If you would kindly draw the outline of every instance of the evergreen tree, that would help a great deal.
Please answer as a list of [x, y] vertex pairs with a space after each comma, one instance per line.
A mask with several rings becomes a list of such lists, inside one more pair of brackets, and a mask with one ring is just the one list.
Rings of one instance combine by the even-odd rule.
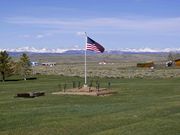
[[1, 51], [0, 54], [0, 71], [2, 78], [3, 83], [5, 81], [5, 77], [11, 74], [12, 72], [12, 67], [11, 69], [12, 65], [11, 62], [11, 58], [6, 51]]
[[18, 66], [20, 74], [23, 76], [24, 80], [26, 80], [27, 76], [30, 75], [32, 70], [31, 69], [31, 65], [30, 60], [27, 54], [23, 53], [21, 56], [19, 64], [19, 68]]

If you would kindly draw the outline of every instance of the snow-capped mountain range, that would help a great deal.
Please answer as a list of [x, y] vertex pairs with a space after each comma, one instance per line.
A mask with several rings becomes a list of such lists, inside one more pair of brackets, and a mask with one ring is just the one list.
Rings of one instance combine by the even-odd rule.
[[[72, 52], [76, 53], [75, 52], [79, 53], [81, 52], [82, 54], [83, 50], [83, 49], [74, 48], [64, 49], [57, 48], [55, 49], [42, 48], [28, 47], [20, 47], [22, 48], [17, 48], [13, 49], [7, 48], [3, 49], [3, 48], [1, 49], [0, 47], [0, 51], [5, 50], [9, 52], [18, 52], [18, 53], [22, 52], [39, 53], [63, 53], [61, 54], [65, 53]], [[119, 53], [117, 52], [122, 53], [161, 53], [176, 52], [180, 52], [180, 48], [168, 48], [160, 49], [144, 48], [137, 48], [139, 49], [131, 48], [126, 48], [124, 49], [117, 49], [106, 50], [105, 53]]]

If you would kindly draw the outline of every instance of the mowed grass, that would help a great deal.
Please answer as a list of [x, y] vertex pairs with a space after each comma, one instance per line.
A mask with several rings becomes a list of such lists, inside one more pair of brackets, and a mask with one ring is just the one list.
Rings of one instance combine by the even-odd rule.
[[[118, 91], [118, 94], [110, 96], [99, 97], [83, 96], [68, 96], [52, 95], [51, 93], [59, 90], [58, 85], [65, 82], [70, 83], [74, 80], [83, 80], [82, 78], [74, 77], [52, 76], [38, 76], [37, 80], [18, 81], [0, 82], [0, 135], [180, 135], [180, 78], [160, 79], [117, 79], [113, 78], [105, 79], [99, 79], [103, 87], [107, 86], [107, 82], [111, 81], [112, 89]], [[13, 98], [18, 92], [43, 91], [47, 94], [41, 97], [33, 98]]]

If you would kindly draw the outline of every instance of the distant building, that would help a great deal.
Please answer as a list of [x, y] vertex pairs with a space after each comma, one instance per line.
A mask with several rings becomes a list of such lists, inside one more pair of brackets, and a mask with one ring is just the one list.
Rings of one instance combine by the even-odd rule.
[[137, 63], [137, 67], [146, 67], [144, 68], [148, 67], [149, 68], [154, 67], [154, 62], [146, 62], [144, 63]]
[[50, 66], [51, 67], [56, 65], [56, 62], [47, 62], [45, 63], [40, 64], [43, 66]]
[[38, 66], [40, 64], [37, 62], [31, 62], [31, 66]]
[[176, 59], [175, 61], [175, 65], [178, 67], [180, 67], [180, 59]]
[[104, 65], [107, 64], [104, 60], [103, 62], [99, 62], [100, 65]]

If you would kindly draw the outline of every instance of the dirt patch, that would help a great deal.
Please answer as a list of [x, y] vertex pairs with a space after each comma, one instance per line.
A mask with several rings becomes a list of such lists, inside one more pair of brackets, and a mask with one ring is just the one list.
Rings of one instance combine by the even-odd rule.
[[108, 96], [114, 94], [118, 93], [116, 92], [118, 91], [115, 91], [104, 88], [97, 89], [93, 87], [89, 88], [91, 87], [83, 87], [79, 89], [77, 88], [73, 89], [69, 89], [63, 92], [63, 91], [58, 92], [54, 92], [51, 94], [64, 95], [81, 95], [96, 96]]

